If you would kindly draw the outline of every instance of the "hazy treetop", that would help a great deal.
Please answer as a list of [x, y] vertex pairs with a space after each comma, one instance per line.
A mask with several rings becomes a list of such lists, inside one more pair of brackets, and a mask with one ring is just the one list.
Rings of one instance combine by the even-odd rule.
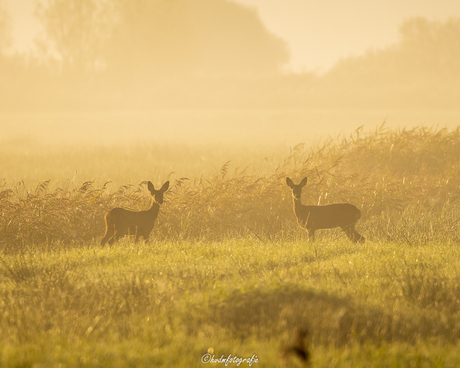
[[142, 75], [144, 78], [177, 75], [223, 76], [227, 75], [272, 74], [280, 70], [281, 66], [288, 61], [287, 47], [283, 41], [268, 32], [255, 11], [227, 0], [138, 0], [134, 1], [118, 0], [48, 0], [40, 4], [38, 14], [44, 26], [46, 37], [44, 41], [48, 48], [62, 63], [64, 68], [75, 70], [92, 70], [101, 68], [113, 73], [120, 78], [127, 75]]

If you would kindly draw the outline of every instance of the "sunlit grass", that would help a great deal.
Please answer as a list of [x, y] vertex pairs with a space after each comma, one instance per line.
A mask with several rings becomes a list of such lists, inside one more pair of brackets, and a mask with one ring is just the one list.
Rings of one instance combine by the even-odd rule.
[[[89, 364], [95, 359], [99, 366], [149, 365], [170, 366], [201, 366], [201, 357], [211, 346], [217, 354], [230, 354], [246, 357], [256, 354], [261, 362], [256, 366], [279, 367], [278, 347], [297, 325], [308, 325], [310, 330], [309, 343], [314, 365], [320, 367], [375, 363], [374, 359], [382, 359], [382, 366], [403, 366], [419, 353], [426, 361], [440, 359], [440, 352], [450, 355], [450, 360], [458, 361], [460, 357], [454, 353], [459, 336], [460, 320], [458, 304], [459, 279], [456, 272], [459, 266], [459, 248], [442, 244], [414, 247], [402, 247], [398, 244], [369, 242], [362, 246], [343, 240], [333, 242], [325, 240], [312, 244], [305, 241], [265, 243], [243, 239], [218, 242], [163, 242], [147, 245], [123, 241], [110, 248], [99, 248], [95, 243], [80, 249], [19, 254], [2, 257], [1, 276], [2, 302], [1, 306], [3, 365], [40, 363]], [[359, 350], [356, 344], [365, 344]]]
[[[212, 145], [179, 150], [176, 145], [126, 145], [90, 146], [40, 151], [40, 143], [23, 143], [29, 148], [38, 145], [28, 161], [20, 142], [1, 147], [5, 172], [32, 174], [19, 182], [3, 181], [0, 194], [0, 342], [2, 347], [1, 366], [48, 366], [61, 363], [70, 366], [204, 366], [200, 359], [207, 351], [246, 358], [256, 354], [259, 360], [255, 367], [276, 367], [282, 365], [278, 350], [298, 326], [309, 326], [308, 344], [314, 367], [400, 367], [412, 366], [455, 367], [460, 360], [458, 345], [460, 337], [459, 213], [460, 130], [418, 128], [396, 131], [381, 127], [371, 134], [360, 131], [311, 146], [301, 144], [259, 161], [249, 148], [235, 153], [235, 161], [228, 162], [232, 152]], [[298, 179], [310, 177], [301, 202], [311, 204], [347, 201], [359, 206], [364, 214], [357, 227], [367, 240], [364, 244], [352, 244], [339, 229], [319, 230], [316, 243], [311, 243], [296, 223], [286, 176]], [[137, 243], [128, 237], [111, 246], [98, 246], [104, 231], [103, 215], [109, 208], [147, 209], [150, 199], [144, 180], [151, 180], [157, 185], [172, 180], [149, 244]], [[175, 162], [190, 169], [188, 177], [166, 170]], [[200, 171], [196, 159], [205, 154], [213, 164]], [[41, 169], [54, 176], [43, 181], [36, 174]], [[73, 176], [67, 165], [88, 170]], [[96, 180], [81, 181], [86, 176]]]

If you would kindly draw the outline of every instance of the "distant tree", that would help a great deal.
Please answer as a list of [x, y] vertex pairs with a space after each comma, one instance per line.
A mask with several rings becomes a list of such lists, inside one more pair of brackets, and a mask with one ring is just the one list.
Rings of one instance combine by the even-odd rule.
[[117, 14], [111, 38], [107, 44], [105, 58], [109, 70], [117, 75], [131, 77], [141, 75], [145, 78], [151, 77], [192, 75], [198, 76], [259, 75], [279, 72], [280, 68], [288, 59], [287, 47], [283, 41], [269, 32], [261, 21], [256, 11], [233, 2], [224, 0], [112, 0]]
[[429, 107], [457, 108], [460, 88], [460, 18], [443, 21], [431, 21], [424, 18], [414, 18], [403, 22], [399, 28], [399, 40], [395, 44], [380, 50], [369, 50], [362, 56], [346, 58], [338, 62], [326, 75], [321, 78], [321, 90], [324, 96], [329, 96], [331, 101], [333, 96], [337, 96], [336, 103], [348, 106], [355, 103], [366, 107], [373, 106], [383, 107], [394, 106], [401, 108]]
[[361, 56], [344, 59], [338, 62], [325, 77], [331, 82], [352, 81], [355, 87], [360, 84], [375, 85], [376, 82], [387, 85], [392, 81], [399, 83], [416, 83], [420, 85], [427, 82], [442, 79], [460, 79], [460, 19], [451, 19], [445, 22], [431, 21], [424, 18], [414, 18], [403, 22], [399, 28], [400, 39], [397, 43], [381, 50], [370, 50]]
[[415, 69], [420, 72], [431, 74], [435, 73], [441, 75], [456, 75], [460, 78], [460, 19], [451, 19], [445, 22], [435, 21], [430, 21], [424, 18], [419, 17], [405, 21], [400, 27], [401, 42], [398, 46], [401, 57], [410, 62], [410, 68]]
[[104, 65], [101, 56], [104, 43], [109, 35], [113, 20], [113, 14], [111, 10], [111, 1], [107, 0], [39, 0], [37, 6], [36, 13], [44, 28], [45, 35], [40, 41], [41, 51], [47, 55], [60, 61], [63, 71], [78, 74], [96, 70]]
[[227, 0], [38, 0], [37, 14], [43, 25], [45, 33], [41, 43], [43, 53], [58, 60], [62, 66], [63, 70], [78, 73], [107, 68], [111, 75], [130, 78], [142, 75], [142, 78], [181, 75], [212, 76], [241, 75], [255, 75], [276, 73], [288, 59], [287, 47], [283, 41], [269, 32], [261, 21], [256, 11]]
[[[255, 10], [229, 0], [36, 0], [38, 4], [36, 13], [44, 28], [44, 33], [41, 42], [41, 53], [53, 68], [61, 71], [59, 77], [54, 79], [57, 87], [53, 88], [53, 101], [62, 100], [62, 106], [82, 106], [89, 101], [96, 106], [147, 106], [176, 106], [181, 103], [189, 107], [197, 103], [227, 105], [231, 97], [237, 96], [236, 100], [247, 100], [242, 95], [250, 90], [254, 84], [252, 78], [280, 75], [281, 68], [288, 60], [288, 51], [285, 42], [268, 31]], [[90, 79], [84, 77], [92, 72]]]

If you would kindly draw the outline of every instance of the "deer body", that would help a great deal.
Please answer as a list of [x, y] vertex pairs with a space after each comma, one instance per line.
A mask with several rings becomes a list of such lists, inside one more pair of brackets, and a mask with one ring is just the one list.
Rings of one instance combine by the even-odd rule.
[[327, 229], [339, 227], [343, 230], [351, 241], [355, 242], [364, 242], [366, 239], [355, 230], [355, 224], [361, 217], [361, 211], [355, 206], [349, 203], [338, 203], [318, 206], [312, 205], [303, 205], [301, 202], [301, 192], [303, 187], [307, 182], [307, 178], [303, 179], [300, 184], [295, 185], [290, 178], [286, 178], [286, 183], [292, 190], [294, 211], [298, 224], [308, 231], [310, 239], [314, 241], [315, 231], [321, 229]]
[[169, 180], [158, 190], [155, 190], [153, 185], [149, 180], [148, 184], [148, 188], [152, 196], [152, 201], [149, 209], [142, 211], [132, 211], [121, 208], [114, 208], [107, 212], [105, 216], [106, 229], [104, 237], [101, 242], [103, 246], [107, 241], [110, 245], [115, 241], [126, 235], [135, 235], [135, 242], [137, 243], [141, 235], [147, 243], [150, 234], [154, 226], [155, 221], [159, 215], [160, 206], [163, 202], [163, 194], [169, 187]]

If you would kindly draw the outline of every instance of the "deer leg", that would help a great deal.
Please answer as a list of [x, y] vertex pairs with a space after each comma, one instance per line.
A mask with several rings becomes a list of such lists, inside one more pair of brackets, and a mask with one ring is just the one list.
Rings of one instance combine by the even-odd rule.
[[100, 245], [103, 246], [104, 246], [107, 242], [113, 235], [113, 233], [111, 232], [109, 227], [107, 227], [106, 232], [102, 240], [101, 241]]
[[102, 240], [101, 241], [101, 246], [104, 246], [107, 241], [114, 236], [115, 232], [115, 227], [110, 225], [106, 223], [106, 229], [105, 234]]
[[310, 241], [314, 242], [315, 240], [315, 229], [308, 229], [308, 232]]
[[112, 245], [114, 242], [119, 240], [123, 235], [121, 232], [116, 229], [114, 229], [114, 233], [113, 237], [108, 241], [109, 245]]
[[349, 238], [355, 243], [363, 243], [365, 242], [365, 238], [360, 234], [356, 231], [355, 227], [353, 226], [350, 231], [351, 231], [351, 236], [353, 237]]
[[100, 243], [101, 246], [104, 246], [107, 242], [109, 238], [107, 235], [105, 236], [104, 236]]
[[113, 240], [112, 240], [116, 233], [115, 226], [111, 226], [107, 225], [106, 232], [104, 237], [101, 242], [102, 247], [106, 243], [108, 242], [110, 246], [113, 242]]
[[354, 229], [354, 225], [350, 226], [344, 227], [341, 227], [343, 231], [344, 231], [347, 236], [351, 241], [356, 243], [355, 237], [354, 234], [355, 230]]
[[355, 242], [360, 243], [364, 243], [365, 241], [365, 237], [360, 234], [355, 230], [354, 229], [354, 234]]
[[342, 227], [347, 236], [352, 242], [357, 243], [364, 243], [365, 239], [362, 235], [357, 232], [353, 224], [352, 226], [344, 227]]

